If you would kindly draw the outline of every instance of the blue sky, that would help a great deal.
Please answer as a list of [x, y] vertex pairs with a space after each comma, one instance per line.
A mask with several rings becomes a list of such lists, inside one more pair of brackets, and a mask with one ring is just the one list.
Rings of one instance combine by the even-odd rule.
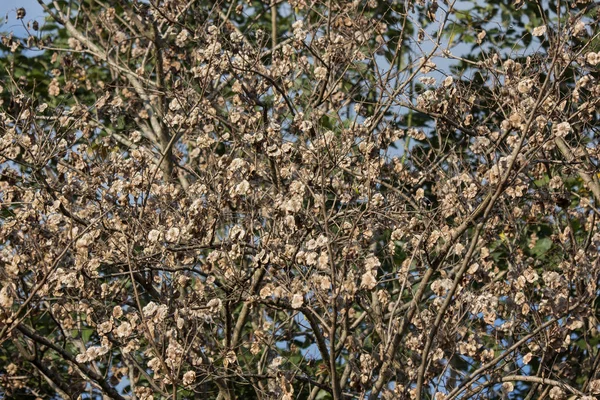
[[42, 8], [36, 0], [22, 0], [18, 1], [12, 0], [0, 0], [0, 17], [5, 18], [5, 23], [0, 27], [0, 31], [13, 32], [19, 36], [25, 34], [25, 29], [23, 28], [22, 21], [18, 21], [16, 18], [16, 9], [21, 7], [25, 8], [27, 13], [24, 21], [26, 22], [36, 20], [40, 23], [42, 23], [44, 14]]

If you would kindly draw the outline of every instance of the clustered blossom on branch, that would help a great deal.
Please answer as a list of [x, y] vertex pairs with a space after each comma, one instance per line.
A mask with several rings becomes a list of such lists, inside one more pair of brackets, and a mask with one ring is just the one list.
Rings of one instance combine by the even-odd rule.
[[[497, 51], [485, 30], [471, 28], [478, 59], [462, 58], [449, 36], [461, 15], [456, 2], [419, 1], [393, 5], [386, 2], [297, 0], [276, 3], [204, 1], [96, 2], [83, 0], [78, 8], [61, 1], [40, 5], [59, 30], [43, 35], [17, 11], [31, 35], [28, 39], [2, 36], [4, 58], [16, 57], [21, 48], [40, 49], [47, 65], [41, 84], [13, 69], [1, 76], [0, 141], [0, 344], [6, 357], [0, 359], [0, 384], [4, 395], [104, 396], [115, 399], [189, 398], [332, 399], [507, 397], [594, 398], [600, 391], [597, 315], [600, 187], [596, 127], [600, 99], [595, 42], [599, 31], [583, 0], [579, 6], [559, 5], [572, 18], [558, 25], [551, 19], [526, 33], [540, 52]], [[445, 64], [460, 60], [464, 74], [451, 74]]]

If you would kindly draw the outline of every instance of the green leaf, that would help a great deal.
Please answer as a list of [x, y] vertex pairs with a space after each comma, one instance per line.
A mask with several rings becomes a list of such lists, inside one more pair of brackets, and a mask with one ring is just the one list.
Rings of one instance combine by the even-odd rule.
[[94, 332], [94, 329], [90, 328], [86, 328], [88, 329], [82, 329], [81, 333], [82, 339], [83, 342], [86, 343], [88, 342], [91, 336]]
[[531, 249], [531, 253], [537, 257], [542, 257], [552, 246], [552, 240], [549, 238], [541, 238], [536, 242], [535, 246]]
[[550, 180], [550, 178], [548, 174], [546, 174], [540, 179], [538, 179], [534, 181], [534, 184], [538, 187], [542, 187], [546, 185], [547, 185]]

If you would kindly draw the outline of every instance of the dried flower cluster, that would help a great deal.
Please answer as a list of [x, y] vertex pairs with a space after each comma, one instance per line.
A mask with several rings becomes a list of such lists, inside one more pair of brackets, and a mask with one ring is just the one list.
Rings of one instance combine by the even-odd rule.
[[[282, 2], [165, 0], [136, 2], [82, 0], [78, 2], [40, 2], [53, 25], [45, 29], [20, 7], [15, 16], [30, 31], [30, 37], [2, 36], [3, 60], [23, 60], [25, 50], [39, 50], [28, 71], [7, 68], [0, 79], [0, 392], [5, 396], [132, 399], [176, 398], [321, 399], [368, 398], [403, 399], [512, 398], [591, 399], [600, 393], [598, 309], [600, 172], [597, 127], [600, 99], [598, 27], [593, 4], [583, 1], [562, 4], [550, 11], [532, 1], [514, 13], [528, 12], [539, 24], [519, 33], [519, 43], [498, 43], [492, 25], [461, 25], [462, 11], [453, 1], [419, 0], [412, 2], [291, 0]], [[474, 45], [470, 56], [460, 55], [468, 41]]]

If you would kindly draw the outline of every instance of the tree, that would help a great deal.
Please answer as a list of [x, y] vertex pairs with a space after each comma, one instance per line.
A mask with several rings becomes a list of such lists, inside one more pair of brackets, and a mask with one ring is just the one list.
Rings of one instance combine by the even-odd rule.
[[[455, 2], [316, 1], [200, 1], [39, 0], [47, 15], [46, 21], [28, 21], [25, 9], [14, 12], [31, 34], [28, 38], [2, 36], [0, 179], [0, 381], [6, 398], [285, 398], [384, 398], [453, 399], [461, 397], [518, 398], [591, 398], [600, 392], [597, 285], [599, 274], [597, 110], [600, 102], [597, 6], [584, 1], [545, 6], [542, 2], [477, 4], [469, 14]], [[506, 24], [494, 22], [499, 11]]]

